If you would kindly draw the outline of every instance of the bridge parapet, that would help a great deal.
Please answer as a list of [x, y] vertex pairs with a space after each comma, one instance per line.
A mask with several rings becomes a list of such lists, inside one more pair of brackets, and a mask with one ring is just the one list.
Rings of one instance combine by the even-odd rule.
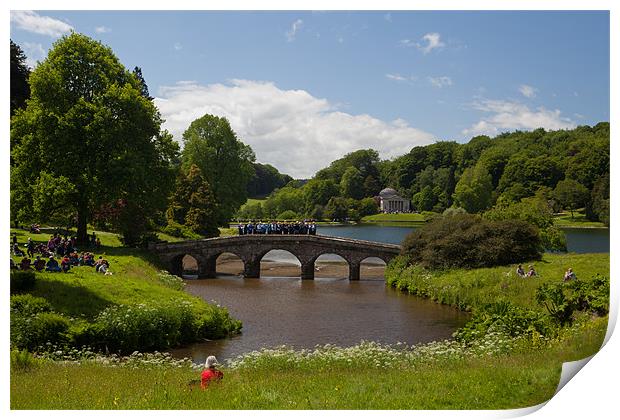
[[149, 249], [156, 253], [163, 262], [168, 265], [170, 271], [176, 274], [180, 274], [182, 270], [182, 258], [186, 255], [191, 255], [197, 260], [199, 268], [199, 275], [203, 277], [214, 276], [217, 257], [225, 252], [237, 255], [244, 262], [244, 278], [260, 277], [260, 262], [263, 256], [268, 252], [275, 249], [285, 250], [297, 257], [301, 264], [301, 278], [306, 279], [314, 279], [314, 263], [319, 256], [327, 253], [338, 254], [349, 263], [349, 280], [359, 280], [360, 263], [367, 257], [378, 257], [387, 263], [394, 257], [400, 253], [401, 246], [362, 240], [318, 235], [244, 235], [236, 236], [176, 242], [162, 242], [149, 244]]

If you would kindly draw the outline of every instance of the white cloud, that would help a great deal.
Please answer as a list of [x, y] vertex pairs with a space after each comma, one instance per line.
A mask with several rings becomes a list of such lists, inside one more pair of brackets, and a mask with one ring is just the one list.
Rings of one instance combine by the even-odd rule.
[[521, 94], [527, 98], [532, 98], [536, 97], [537, 89], [531, 86], [523, 84], [519, 86], [519, 90]]
[[418, 79], [417, 78], [417, 77], [412, 75], [410, 76], [405, 76], [401, 75], [398, 73], [393, 73], [395, 74], [387, 73], [389, 74], [385, 74], [385, 77], [391, 80], [399, 82], [412, 82]]
[[38, 34], [45, 35], [52, 37], [59, 37], [73, 30], [72, 26], [62, 21], [46, 16], [42, 16], [33, 11], [11, 11], [10, 20], [18, 28], [30, 32]]
[[228, 118], [239, 138], [253, 148], [259, 162], [272, 164], [282, 172], [298, 178], [311, 177], [319, 169], [349, 152], [363, 148], [375, 148], [385, 158], [407, 153], [414, 146], [428, 144], [434, 140], [434, 136], [411, 126], [402, 119], [387, 122], [366, 114], [354, 115], [342, 111], [325, 99], [317, 98], [303, 90], [282, 90], [270, 82], [242, 80], [233, 80], [226, 84], [201, 85], [194, 82], [185, 82], [161, 88], [155, 102], [165, 120], [164, 128], [168, 129], [178, 141], [182, 141], [182, 134], [192, 121], [208, 113]]
[[95, 32], [100, 34], [105, 33], [111, 32], [111, 29], [107, 27], [103, 26], [99, 26], [95, 28]]
[[443, 48], [446, 45], [440, 39], [440, 33], [427, 33], [422, 37], [423, 41], [426, 41], [426, 45], [416, 44], [416, 45], [424, 54], [428, 54], [434, 49]]
[[295, 40], [296, 34], [299, 29], [303, 26], [303, 21], [300, 19], [296, 19], [298, 20], [294, 21], [289, 31], [286, 32], [286, 37], [288, 42], [291, 42]]
[[26, 63], [29, 67], [34, 68], [37, 64], [38, 61], [42, 61], [46, 56], [46, 52], [41, 44], [37, 43], [24, 42], [22, 46], [23, 46], [24, 52], [26, 56]]
[[533, 110], [527, 106], [518, 102], [499, 100], [481, 99], [471, 104], [474, 109], [491, 114], [472, 125], [470, 128], [462, 130], [462, 134], [466, 136], [473, 136], [481, 134], [486, 134], [492, 136], [500, 134], [502, 132], [514, 130], [533, 130], [539, 128], [543, 128], [548, 130], [569, 129], [577, 126], [571, 119], [561, 116], [561, 110], [549, 110], [543, 107], [540, 107]]
[[181, 44], [178, 42], [176, 42], [173, 46], [173, 48], [177, 51], [181, 50], [183, 48]]
[[409, 39], [403, 39], [399, 41], [400, 45], [401, 45], [405, 47], [413, 47], [417, 46], [417, 44], [416, 42]]
[[429, 82], [435, 87], [440, 88], [447, 86], [451, 86], [453, 83], [451, 78], [447, 76], [440, 76], [436, 77], [428, 77]]

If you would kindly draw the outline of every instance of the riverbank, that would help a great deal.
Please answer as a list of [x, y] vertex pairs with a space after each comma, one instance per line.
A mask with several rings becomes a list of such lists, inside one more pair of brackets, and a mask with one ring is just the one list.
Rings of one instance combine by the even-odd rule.
[[[133, 350], [157, 350], [206, 338], [221, 338], [239, 332], [242, 323], [231, 318], [226, 309], [208, 303], [183, 291], [184, 285], [180, 278], [161, 271], [157, 258], [144, 250], [122, 247], [116, 235], [98, 232], [102, 247], [90, 251], [109, 261], [111, 275], [104, 275], [87, 266], [74, 267], [67, 273], [36, 272], [34, 286], [29, 290], [22, 291], [23, 298], [12, 295], [11, 306], [17, 308], [11, 312], [11, 344], [34, 350], [48, 341], [54, 344], [73, 346], [88, 345], [101, 350], [106, 349], [112, 351], [125, 350], [131, 344]], [[18, 243], [24, 244], [30, 236], [34, 241], [47, 241], [49, 234], [31, 234], [24, 230], [12, 229], [11, 234], [17, 234]], [[30, 310], [18, 299], [28, 299], [28, 306], [34, 301], [29, 296], [45, 300], [38, 300], [45, 310]]]
[[360, 346], [349, 350], [336, 348], [324, 351], [330, 361], [315, 361], [309, 356], [307, 364], [285, 350], [255, 355], [250, 366], [234, 368], [224, 367], [224, 380], [204, 391], [188, 387], [188, 382], [199, 377], [199, 369], [151, 363], [140, 366], [113, 366], [92, 362], [78, 363], [36, 362], [25, 369], [11, 368], [11, 409], [511, 409], [537, 405], [552, 397], [559, 381], [562, 361], [582, 359], [598, 350], [607, 324], [606, 317], [589, 324], [587, 328], [575, 329], [556, 342], [537, 348], [517, 349], [509, 352], [487, 353], [464, 357], [460, 351], [435, 345], [435, 354], [430, 346], [423, 347], [418, 362], [388, 364], [394, 354], [397, 360], [404, 360], [388, 348], [372, 346]]

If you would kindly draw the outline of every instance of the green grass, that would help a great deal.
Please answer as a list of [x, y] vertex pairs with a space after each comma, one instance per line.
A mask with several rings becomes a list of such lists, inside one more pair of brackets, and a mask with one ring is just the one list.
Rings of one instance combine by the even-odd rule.
[[[97, 232], [103, 246], [99, 249], [89, 249], [94, 252], [96, 258], [101, 255], [110, 262], [111, 277], [96, 273], [93, 267], [74, 267], [67, 273], [55, 273], [43, 272], [37, 273], [35, 287], [29, 294], [46, 298], [55, 310], [69, 316], [82, 317], [90, 320], [106, 307], [115, 304], [136, 304], [148, 301], [159, 301], [180, 298], [190, 301], [199, 313], [208, 309], [208, 304], [201, 299], [182, 291], [176, 291], [162, 285], [157, 274], [162, 269], [156, 257], [144, 250], [121, 247], [117, 235], [111, 233]], [[20, 229], [11, 229], [11, 234], [16, 233], [20, 244], [24, 244], [29, 236], [35, 241], [47, 242], [49, 234], [34, 235]]]
[[[517, 305], [527, 308], [541, 310], [535, 300], [535, 289], [545, 282], [562, 280], [567, 268], [572, 267], [578, 278], [588, 279], [597, 274], [601, 274], [609, 277], [609, 254], [554, 254], [546, 253], [541, 261], [532, 262], [538, 275], [531, 278], [522, 278], [516, 275], [516, 265], [489, 268], [471, 269], [457, 269], [441, 271], [429, 271], [416, 266], [403, 267], [398, 264], [389, 264], [385, 274], [387, 283], [402, 290], [464, 309], [469, 309], [493, 302], [500, 298], [504, 298]], [[527, 272], [528, 262], [523, 265]]]
[[597, 351], [600, 347], [607, 323], [606, 318], [600, 318], [586, 329], [566, 338], [557, 346], [515, 354], [425, 363], [413, 368], [340, 368], [318, 367], [315, 372], [302, 369], [271, 367], [232, 370], [224, 368], [224, 378], [221, 383], [212, 385], [205, 391], [187, 387], [188, 380], [199, 378], [199, 372], [189, 368], [157, 367], [142, 369], [121, 366], [113, 367], [87, 362], [81, 365], [44, 363], [27, 370], [13, 369], [11, 376], [11, 409], [505, 409], [525, 407], [539, 404], [551, 398], [558, 384], [562, 362], [580, 359]]
[[602, 222], [595, 222], [587, 220], [585, 214], [584, 209], [573, 212], [574, 217], [571, 217], [571, 213], [569, 212], [560, 213], [554, 217], [554, 224], [559, 227], [567, 227], [590, 228], [607, 228]]
[[363, 217], [361, 221], [363, 223], [388, 222], [408, 222], [425, 223], [426, 220], [424, 214], [414, 213], [385, 214], [381, 213], [379, 214], [371, 215]]

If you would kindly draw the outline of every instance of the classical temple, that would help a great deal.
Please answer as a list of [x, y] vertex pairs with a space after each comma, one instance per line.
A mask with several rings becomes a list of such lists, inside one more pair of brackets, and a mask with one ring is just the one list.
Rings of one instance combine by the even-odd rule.
[[406, 212], [410, 212], [410, 201], [399, 196], [396, 190], [389, 188], [385, 188], [379, 193], [380, 205], [380, 210], [385, 213]]

